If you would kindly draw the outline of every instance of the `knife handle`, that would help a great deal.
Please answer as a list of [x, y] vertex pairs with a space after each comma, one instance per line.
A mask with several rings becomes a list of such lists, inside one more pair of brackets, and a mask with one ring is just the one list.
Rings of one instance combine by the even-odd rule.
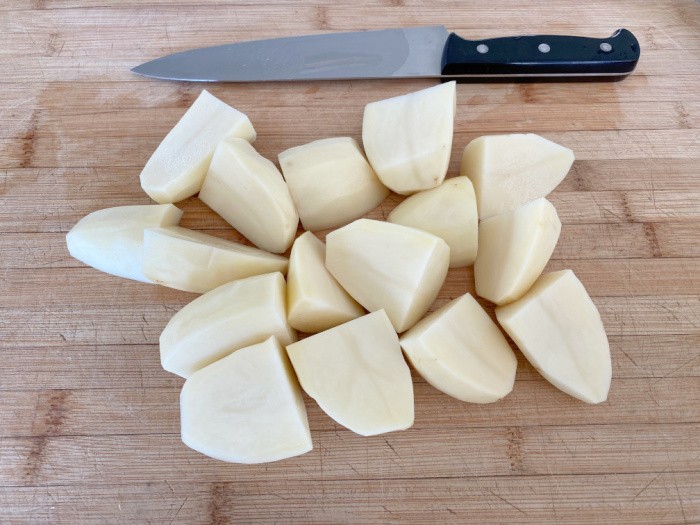
[[600, 79], [618, 80], [629, 74], [636, 67], [640, 54], [640, 46], [634, 35], [626, 29], [619, 29], [611, 37], [604, 39], [570, 36], [548, 35], [535, 35], [497, 38], [473, 41], [464, 39], [454, 33], [449, 34], [443, 53], [442, 68], [442, 80], [473, 81], [498, 80], [511, 81], [515, 79], [531, 80], [560, 79], [586, 77]]

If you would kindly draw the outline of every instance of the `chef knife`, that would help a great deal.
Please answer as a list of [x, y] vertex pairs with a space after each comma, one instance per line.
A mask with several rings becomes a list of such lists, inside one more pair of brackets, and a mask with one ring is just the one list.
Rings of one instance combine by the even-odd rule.
[[620, 79], [632, 72], [640, 56], [639, 43], [630, 31], [622, 28], [606, 39], [571, 36], [543, 35], [507, 37], [478, 40], [467, 40], [439, 26], [311, 35], [251, 41], [194, 49], [165, 56], [140, 65], [131, 70], [137, 74], [161, 79], [208, 82], [239, 82], [395, 78], [438, 78], [443, 80], [474, 81], [565, 78], [574, 79], [595, 78]]

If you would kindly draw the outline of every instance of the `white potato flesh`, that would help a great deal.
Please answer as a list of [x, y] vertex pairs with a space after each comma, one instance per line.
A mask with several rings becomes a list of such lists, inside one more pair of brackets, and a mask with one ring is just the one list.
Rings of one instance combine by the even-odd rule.
[[474, 298], [468, 293], [447, 304], [420, 321], [400, 338], [400, 344], [412, 365], [425, 380], [439, 390], [462, 401], [477, 403], [491, 403], [505, 397], [513, 388], [517, 364], [517, 360], [506, 339], [497, 326]]
[[478, 295], [498, 305], [502, 305], [514, 301], [523, 295], [537, 279], [545, 267], [555, 248], [561, 231], [561, 225], [555, 207], [543, 197], [511, 211], [483, 220], [479, 226], [479, 247], [474, 269], [475, 284]]
[[287, 258], [248, 246], [177, 226], [164, 228], [155, 228], [146, 230], [144, 238], [143, 263], [143, 271], [146, 276], [159, 284], [180, 290], [197, 293], [205, 293], [228, 282], [256, 275], [277, 272], [286, 273], [288, 264]]
[[469, 177], [474, 185], [477, 201], [479, 216], [482, 219], [514, 209], [530, 201], [546, 196], [564, 179], [574, 160], [574, 151], [534, 134], [510, 134], [504, 135], [483, 136], [473, 140], [467, 145], [463, 153], [460, 175]]
[[295, 240], [290, 254], [287, 293], [288, 322], [293, 328], [308, 333], [315, 333], [323, 331], [361, 316], [365, 313], [364, 309], [342, 288], [325, 267], [325, 244], [310, 232], [306, 232]]
[[161, 363], [164, 369], [186, 378], [195, 372], [243, 347], [258, 343], [274, 334], [284, 346], [296, 341], [296, 331], [287, 323], [286, 306], [286, 285], [282, 273], [271, 273], [234, 281], [223, 285], [197, 298], [174, 315], [160, 336], [160, 349]]
[[362, 140], [369, 161], [382, 183], [396, 193], [409, 194], [438, 186], [444, 179], [448, 168], [452, 145], [454, 121], [456, 110], [456, 82], [452, 81], [412, 93], [368, 104], [365, 108], [362, 129]]
[[379, 180], [367, 161], [355, 140], [349, 137], [340, 137], [319, 140], [286, 150], [279, 154], [279, 160], [282, 171], [299, 214], [302, 225], [306, 230], [315, 231], [338, 227], [360, 217], [380, 204], [388, 196], [389, 191]]
[[443, 240], [436, 236], [420, 230], [396, 224], [366, 219], [360, 219], [328, 234], [326, 238], [326, 267], [346, 291], [365, 308], [370, 311], [384, 309], [397, 332], [402, 332], [413, 326], [428, 309], [436, 297], [445, 280], [449, 266], [449, 248]]
[[570, 269], [543, 275], [524, 296], [514, 303], [496, 308], [496, 315], [499, 322], [533, 366], [552, 384], [573, 397], [592, 404], [600, 403], [606, 400], [610, 387], [612, 372], [609, 344], [599, 312], [583, 285]]
[[363, 436], [369, 436], [409, 428], [414, 422], [414, 403], [412, 381], [410, 371], [403, 358], [397, 336], [384, 311], [380, 310], [287, 346], [287, 351], [302, 387], [307, 394], [316, 400], [322, 410], [338, 423]]
[[226, 137], [238, 137], [253, 142], [257, 134], [247, 116], [204, 90], [159, 145], [142, 170], [140, 177], [142, 189], [156, 202], [163, 203], [177, 202], [197, 193], [200, 189], [217, 144]]
[[181, 391], [180, 400], [182, 441], [189, 447], [212, 458], [229, 462], [250, 464], [277, 461], [306, 453], [313, 448], [306, 411], [300, 388], [285, 352], [276, 338], [271, 337], [265, 341], [242, 349], [198, 371], [188, 378]]
[[473, 185], [467, 177], [455, 177], [446, 180], [438, 187], [417, 193], [409, 197], [392, 210], [386, 221], [420, 229], [436, 235], [444, 240], [450, 248], [450, 268], [471, 266], [476, 259], [478, 242], [478, 215]]
[[282, 253], [292, 245], [297, 229], [299, 218], [287, 186], [280, 172], [272, 162], [262, 156], [247, 141], [240, 139], [229, 139], [223, 141], [217, 146], [199, 195], [200, 199], [254, 244], [264, 250], [275, 253]]
[[142, 282], [153, 282], [142, 272], [142, 257], [145, 229], [153, 227], [169, 226], [178, 224], [183, 212], [172, 204], [138, 205], [109, 208], [94, 212], [82, 218], [66, 235], [67, 246], [71, 256], [90, 266], [106, 273]]

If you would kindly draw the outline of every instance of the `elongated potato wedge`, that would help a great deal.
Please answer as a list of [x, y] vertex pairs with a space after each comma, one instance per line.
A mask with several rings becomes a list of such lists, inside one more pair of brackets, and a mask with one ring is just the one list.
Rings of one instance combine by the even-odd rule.
[[409, 428], [414, 422], [414, 406], [412, 382], [410, 371], [402, 356], [397, 336], [384, 311], [380, 310], [287, 346], [287, 350], [302, 387], [332, 419], [360, 435], [369, 436]]
[[543, 275], [522, 298], [508, 305], [496, 308], [496, 315], [499, 322], [533, 366], [552, 384], [573, 397], [592, 404], [601, 403], [607, 399], [612, 375], [611, 359], [608, 341], [598, 310], [582, 284], [570, 269]]
[[325, 266], [325, 244], [310, 232], [306, 232], [295, 240], [290, 254], [287, 294], [288, 321], [292, 327], [303, 332], [312, 333], [323, 331], [363, 315], [365, 311], [339, 284], [328, 271]]
[[204, 89], [192, 105], [164, 139], [150, 158], [141, 172], [140, 179], [143, 190], [155, 201], [161, 203], [177, 202], [197, 193], [200, 189], [217, 144], [226, 137], [238, 137], [251, 142], [255, 140], [256, 133], [247, 116], [218, 99]]
[[284, 346], [296, 340], [296, 332], [287, 324], [285, 282], [281, 273], [270, 273], [227, 283], [197, 298], [174, 315], [160, 336], [160, 353], [162, 366], [166, 370], [186, 378], [195, 372], [243, 347], [263, 341], [272, 335], [276, 336]]
[[535, 134], [509, 134], [505, 135], [482, 136], [470, 142], [463, 153], [460, 175], [469, 177], [474, 185], [480, 219], [483, 219], [512, 210], [530, 201], [546, 196], [564, 179], [574, 160], [574, 155], [571, 150]]
[[514, 210], [483, 220], [479, 227], [479, 249], [474, 268], [475, 284], [478, 295], [498, 305], [506, 304], [520, 298], [537, 279], [545, 267], [554, 250], [560, 234], [561, 226], [556, 210], [550, 202], [542, 198], [524, 205]]
[[365, 109], [362, 130], [362, 140], [369, 162], [383, 184], [396, 193], [408, 194], [438, 186], [445, 178], [451, 153], [454, 121], [456, 110], [456, 83], [452, 81], [412, 93], [368, 104]]
[[428, 309], [436, 297], [446, 277], [449, 265], [449, 248], [443, 239], [423, 231], [396, 224], [366, 219], [360, 219], [327, 235], [326, 266], [330, 272], [350, 295], [369, 311], [384, 309], [397, 332], [402, 332], [413, 326]]
[[306, 412], [300, 388], [286, 354], [275, 337], [271, 337], [265, 341], [242, 349], [194, 373], [184, 384], [180, 397], [182, 441], [189, 447], [212, 458], [235, 463], [262, 463], [280, 460], [306, 453], [313, 449]]
[[478, 215], [473, 185], [467, 177], [455, 177], [446, 180], [438, 187], [417, 193], [409, 197], [392, 210], [386, 221], [420, 229], [436, 235], [444, 240], [450, 248], [450, 268], [464, 267], [472, 265], [476, 259], [478, 242]]
[[161, 205], [140, 205], [116, 207], [96, 211], [82, 218], [66, 235], [67, 246], [71, 256], [86, 264], [106, 273], [142, 282], [153, 282], [142, 272], [142, 257], [145, 229], [153, 227], [170, 226], [178, 224], [183, 212], [170, 203]]
[[505, 397], [513, 388], [517, 364], [517, 360], [506, 339], [497, 326], [469, 293], [452, 301], [423, 319], [401, 337], [400, 343], [408, 359], [421, 376], [438, 390], [463, 401], [478, 403], [491, 403]]
[[381, 183], [365, 158], [356, 141], [349, 137], [339, 137], [319, 140], [283, 151], [279, 155], [280, 166], [299, 214], [301, 222], [306, 230], [316, 231], [340, 226], [360, 217], [380, 204], [389, 195], [389, 190]]
[[228, 282], [256, 275], [277, 272], [286, 273], [288, 264], [287, 258], [255, 248], [177, 226], [164, 228], [154, 228], [146, 230], [144, 239], [143, 262], [143, 273], [156, 283], [180, 290], [197, 293], [205, 293]]
[[200, 192], [199, 198], [254, 244], [264, 250], [274, 253], [281, 253], [291, 246], [297, 230], [299, 218], [287, 186], [281, 174], [273, 163], [259, 154], [249, 143], [241, 139], [230, 139], [223, 141], [218, 145]]

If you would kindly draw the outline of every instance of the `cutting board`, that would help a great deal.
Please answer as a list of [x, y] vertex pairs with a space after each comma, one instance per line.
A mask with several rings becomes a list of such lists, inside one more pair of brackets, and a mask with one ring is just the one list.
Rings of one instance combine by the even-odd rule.
[[[690, 1], [627, 2], [495, 1], [236, 2], [179, 0], [4, 0], [0, 6], [0, 243], [3, 269], [0, 299], [0, 523], [12, 523], [422, 523], [698, 523], [700, 511], [700, 4]], [[575, 34], [604, 37], [622, 26], [634, 31], [642, 44], [641, 62], [632, 76], [619, 83], [460, 84], [450, 175], [457, 174], [463, 146], [480, 134], [533, 131], [573, 149], [577, 160], [565, 181], [551, 195], [564, 227], [548, 270], [574, 269], [602, 314], [611, 345], [613, 378], [608, 401], [594, 407], [575, 400], [548, 384], [520, 355], [514, 392], [490, 406], [463, 403], [438, 392], [414, 374], [416, 420], [412, 429], [365, 439], [339, 426], [306, 397], [315, 450], [292, 460], [257, 466], [232, 465], [209, 459], [183, 446], [179, 436], [178, 398], [182, 380], [160, 369], [157, 341], [163, 327], [194, 295], [110, 277], [69, 258], [64, 235], [83, 215], [103, 207], [150, 202], [138, 185], [139, 171], [153, 150], [202, 89], [201, 85], [155, 81], [133, 76], [128, 68], [161, 55], [189, 48], [254, 38], [441, 23], [469, 38], [535, 33]], [[209, 85], [207, 89], [250, 116], [258, 132], [257, 149], [272, 160], [285, 148], [328, 136], [360, 136], [363, 108], [368, 102], [428, 87], [428, 80]], [[231, 239], [243, 239], [195, 198], [183, 202], [183, 225]], [[452, 270], [434, 308], [474, 288], [472, 270]], [[401, 198], [391, 197], [368, 216], [383, 219]]]

